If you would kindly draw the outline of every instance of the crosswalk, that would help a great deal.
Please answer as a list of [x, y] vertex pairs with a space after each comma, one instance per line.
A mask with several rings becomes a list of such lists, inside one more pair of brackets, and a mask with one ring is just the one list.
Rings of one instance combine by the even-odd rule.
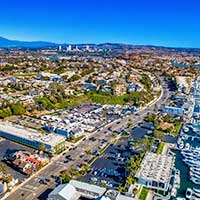
[[21, 189], [26, 191], [31, 192], [37, 191], [38, 187], [35, 187], [31, 185], [26, 185], [26, 186], [21, 188]]
[[62, 166], [67, 165], [61, 161], [57, 161], [53, 163], [56, 165], [60, 165]]

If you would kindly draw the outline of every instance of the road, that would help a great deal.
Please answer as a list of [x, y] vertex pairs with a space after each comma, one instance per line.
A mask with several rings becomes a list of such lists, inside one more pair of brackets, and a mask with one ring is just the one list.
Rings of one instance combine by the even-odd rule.
[[[85, 150], [89, 149], [92, 151], [96, 150], [102, 143], [102, 139], [106, 140], [107, 145], [115, 140], [112, 134], [111, 128], [119, 131], [127, 127], [128, 122], [131, 120], [137, 123], [141, 122], [144, 118], [147, 113], [154, 110], [156, 104], [158, 108], [164, 103], [165, 103], [170, 95], [170, 92], [167, 87], [164, 81], [161, 81], [163, 90], [161, 97], [158, 100], [147, 107], [142, 109], [137, 112], [110, 123], [110, 124], [94, 132], [90, 137], [93, 137], [97, 140], [91, 141], [88, 137], [78, 143], [77, 146], [69, 151], [64, 155], [60, 155], [54, 158], [49, 165], [31, 177], [19, 186], [16, 190], [11, 192], [7, 197], [1, 198], [7, 200], [29, 200], [38, 199], [42, 200], [45, 199], [45, 194], [48, 194], [51, 188], [55, 188], [55, 180], [51, 176], [59, 175], [59, 172], [63, 170], [68, 170], [76, 167], [81, 163], [87, 163], [92, 157], [92, 155], [85, 154]], [[49, 185], [39, 184], [39, 180], [44, 177], [50, 179]], [[67, 163], [64, 163], [65, 157], [70, 154], [73, 160]], [[84, 156], [79, 156], [84, 153]]]

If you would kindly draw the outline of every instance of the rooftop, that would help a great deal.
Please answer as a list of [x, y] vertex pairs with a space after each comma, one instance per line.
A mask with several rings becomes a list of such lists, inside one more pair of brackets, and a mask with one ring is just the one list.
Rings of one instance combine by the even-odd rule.
[[160, 155], [153, 153], [149, 153], [147, 154], [146, 154], [141, 164], [141, 167], [139, 171], [137, 172], [136, 177], [148, 180], [151, 180], [164, 183], [168, 183], [170, 180], [171, 174], [173, 167], [174, 161], [174, 157], [171, 155]]
[[49, 200], [57, 198], [59, 196], [66, 200], [70, 200], [87, 199], [92, 199], [96, 198], [104, 200], [134, 200], [134, 198], [125, 196], [120, 194], [118, 191], [112, 190], [108, 190], [106, 193], [106, 189], [102, 187], [74, 180], [71, 180], [68, 184], [64, 184], [60, 185], [51, 192], [48, 197]]
[[7, 133], [16, 136], [20, 138], [23, 138], [32, 141], [34, 141], [42, 143], [49, 145], [50, 145], [53, 147], [62, 142], [65, 141], [65, 137], [60, 135], [54, 134], [52, 134], [44, 135], [37, 131], [33, 129], [30, 129], [22, 126], [11, 124], [13, 123], [7, 122], [0, 122], [0, 133]]

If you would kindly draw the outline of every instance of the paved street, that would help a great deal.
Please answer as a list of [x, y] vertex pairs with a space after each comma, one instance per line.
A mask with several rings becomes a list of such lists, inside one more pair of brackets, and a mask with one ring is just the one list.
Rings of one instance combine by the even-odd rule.
[[[93, 137], [97, 140], [91, 141], [88, 137], [84, 140], [80, 142], [75, 148], [69, 151], [65, 155], [61, 155], [54, 159], [49, 165], [34, 176], [33, 176], [15, 191], [11, 193], [8, 197], [3, 199], [10, 200], [21, 200], [44, 199], [45, 194], [49, 193], [50, 189], [55, 187], [55, 180], [51, 178], [51, 175], [58, 175], [60, 171], [64, 170], [68, 170], [75, 167], [79, 164], [84, 162], [84, 160], [89, 160], [93, 157], [91, 155], [87, 155], [85, 152], [86, 149], [93, 151], [99, 147], [102, 140], [103, 139], [107, 140], [107, 143], [111, 143], [114, 139], [112, 135], [112, 131], [110, 131], [110, 127], [114, 127], [115, 130], [121, 130], [125, 128], [130, 120], [130, 119], [135, 122], [138, 123], [142, 121], [145, 115], [149, 112], [153, 111], [156, 103], [158, 108], [164, 103], [166, 102], [170, 94], [170, 93], [165, 83], [162, 85], [163, 89], [162, 97], [158, 101], [147, 107], [137, 112], [137, 114], [132, 114], [121, 119], [113, 122], [97, 131], [93, 133], [90, 137]], [[40, 184], [39, 181], [43, 176], [51, 180], [48, 185]], [[71, 155], [72, 161], [66, 163], [62, 162], [64, 161], [66, 155]], [[84, 153], [84, 158], [79, 156]]]

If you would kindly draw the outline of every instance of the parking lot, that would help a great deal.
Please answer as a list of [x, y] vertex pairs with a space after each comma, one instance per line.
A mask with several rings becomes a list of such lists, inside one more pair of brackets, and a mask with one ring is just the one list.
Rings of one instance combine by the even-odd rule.
[[144, 139], [145, 136], [151, 135], [154, 129], [153, 125], [150, 123], [148, 123], [144, 122], [146, 123], [141, 123], [139, 124], [131, 130], [131, 134], [134, 139]]
[[[33, 149], [30, 148], [19, 144], [15, 143], [14, 142], [3, 139], [1, 139], [0, 142], [0, 150], [1, 148], [0, 155], [0, 164], [1, 164], [4, 162], [2, 161], [5, 155], [11, 152], [13, 152], [17, 150], [26, 150], [30, 152], [33, 152]], [[25, 178], [27, 178], [27, 176], [23, 174], [22, 174], [14, 169], [10, 167], [7, 164], [7, 169], [6, 171], [7, 173], [12, 175], [15, 178], [19, 179], [19, 181], [21, 181]]]
[[88, 182], [99, 185], [104, 185], [111, 188], [115, 188], [120, 185], [124, 183], [124, 181], [127, 177], [126, 164], [129, 160], [130, 156], [134, 155], [134, 154], [129, 148], [128, 143], [129, 139], [127, 138], [121, 138], [117, 143], [117, 144], [109, 146], [102, 156], [95, 161], [90, 168], [88, 173], [83, 177], [81, 179], [87, 182]]

